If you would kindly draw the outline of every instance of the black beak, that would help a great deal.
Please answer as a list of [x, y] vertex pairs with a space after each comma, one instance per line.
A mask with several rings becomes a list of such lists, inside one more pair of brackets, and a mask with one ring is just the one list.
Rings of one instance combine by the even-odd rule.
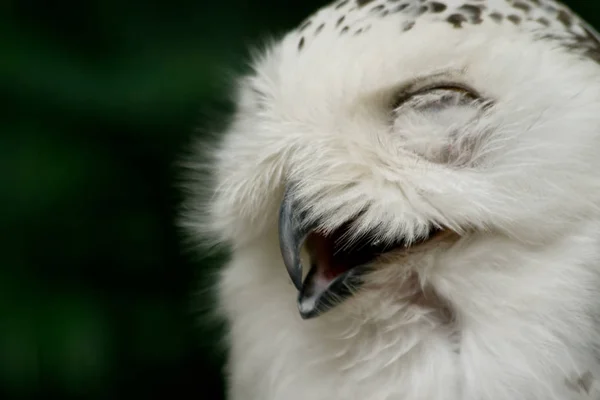
[[303, 269], [300, 257], [301, 250], [310, 230], [303, 226], [302, 218], [296, 212], [289, 187], [285, 192], [283, 200], [281, 204], [279, 218], [279, 238], [280, 248], [286, 268], [291, 279], [297, 290], [300, 291], [302, 287]]
[[[357, 265], [333, 276], [327, 272], [328, 258], [330, 262], [335, 247], [330, 245], [329, 253], [321, 251], [319, 243], [328, 241], [322, 237], [311, 241], [310, 239], [318, 236], [313, 231], [316, 225], [308, 226], [304, 223], [304, 216], [298, 211], [299, 207], [294, 203], [293, 189], [289, 186], [286, 191], [280, 208], [279, 223], [279, 235], [280, 247], [283, 260], [292, 281], [299, 293], [298, 298], [298, 306], [301, 317], [305, 319], [316, 317], [331, 309], [352, 295], [353, 290], [359, 287], [362, 281], [361, 277], [367, 269], [367, 264]], [[310, 258], [310, 269], [303, 283], [303, 267], [300, 254], [302, 248], [306, 243]]]

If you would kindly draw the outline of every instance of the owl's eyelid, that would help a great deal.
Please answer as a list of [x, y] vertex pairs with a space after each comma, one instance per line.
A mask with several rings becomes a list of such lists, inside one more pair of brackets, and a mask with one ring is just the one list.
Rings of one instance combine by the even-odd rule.
[[461, 92], [475, 100], [483, 100], [483, 98], [478, 91], [474, 89], [470, 86], [461, 82], [447, 80], [433, 81], [429, 81], [420, 83], [414, 82], [397, 93], [393, 100], [391, 109], [395, 110], [415, 95], [420, 95], [435, 90], [446, 90], [458, 92]]
[[435, 90], [450, 90], [460, 92], [467, 94], [472, 97], [477, 98], [481, 98], [478, 92], [474, 89], [464, 84], [456, 82], [449, 82], [445, 83], [433, 83], [423, 87], [415, 91], [410, 94], [412, 96], [424, 93]]

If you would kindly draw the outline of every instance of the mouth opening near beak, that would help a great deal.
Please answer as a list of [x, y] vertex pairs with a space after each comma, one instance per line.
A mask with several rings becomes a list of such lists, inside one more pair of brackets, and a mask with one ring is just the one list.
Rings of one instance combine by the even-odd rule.
[[[377, 235], [373, 232], [363, 235], [359, 240], [347, 241], [354, 221], [348, 221], [335, 231], [325, 234], [316, 230], [316, 223], [309, 227], [304, 223], [305, 217], [294, 202], [291, 189], [288, 187], [281, 204], [279, 218], [279, 236], [280, 248], [284, 263], [290, 277], [298, 292], [298, 306], [301, 317], [307, 319], [316, 317], [331, 309], [353, 295], [363, 282], [362, 278], [370, 269], [374, 261], [381, 255], [399, 248], [406, 248], [410, 245], [403, 237], [392, 243], [384, 243], [375, 239]], [[310, 268], [303, 282], [304, 267], [301, 260], [301, 252], [304, 247], [308, 251]], [[426, 236], [410, 244], [411, 246], [427, 241], [442, 230], [433, 227]]]

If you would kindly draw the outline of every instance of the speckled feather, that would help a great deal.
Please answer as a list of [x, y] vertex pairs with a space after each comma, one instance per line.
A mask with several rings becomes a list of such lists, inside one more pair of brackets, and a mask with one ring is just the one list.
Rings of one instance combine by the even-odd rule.
[[379, 18], [396, 18], [399, 24], [399, 34], [410, 30], [417, 24], [446, 22], [454, 28], [459, 29], [467, 25], [478, 25], [487, 23], [504, 24], [511, 24], [541, 40], [552, 40], [569, 50], [589, 57], [600, 63], [600, 35], [584, 21], [565, 5], [552, 0], [438, 0], [434, 1], [418, 0], [340, 0], [321, 9], [300, 24], [296, 31], [298, 51], [302, 50], [318, 37], [322, 32], [333, 31], [340, 35], [360, 35], [368, 31]]
[[[563, 4], [548, 0], [341, 0], [321, 9], [285, 36], [271, 42], [253, 58], [250, 72], [236, 81], [236, 114], [215, 147], [201, 141], [190, 164], [192, 191], [182, 223], [199, 241], [230, 245], [231, 256], [218, 278], [219, 313], [228, 321], [228, 391], [230, 400], [600, 400], [600, 113], [600, 47], [597, 33]], [[328, 233], [351, 222], [352, 231], [342, 239], [350, 241], [361, 234], [374, 242], [405, 243], [427, 234], [433, 224], [450, 234], [421, 247], [399, 248], [373, 261], [361, 287], [315, 320], [301, 321], [303, 303], [288, 271], [304, 272], [287, 250], [299, 248], [300, 233], [281, 235], [281, 220]]]

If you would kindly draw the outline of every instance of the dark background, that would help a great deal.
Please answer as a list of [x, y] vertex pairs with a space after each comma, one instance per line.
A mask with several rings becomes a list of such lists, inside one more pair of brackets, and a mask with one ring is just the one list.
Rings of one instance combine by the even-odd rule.
[[[232, 72], [245, 70], [249, 47], [293, 27], [324, 2], [315, 0], [277, 1], [137, 0], [41, 1], [0, 2], [0, 112], [0, 205], [0, 398], [121, 399], [223, 399], [222, 352], [219, 347], [220, 327], [206, 322], [211, 300], [203, 291], [209, 275], [219, 264], [219, 259], [190, 251], [174, 224], [181, 195], [175, 188], [179, 172], [174, 165], [192, 137], [220, 127], [230, 111], [227, 82]], [[595, 26], [600, 26], [600, 3], [582, 0], [567, 3]]]

